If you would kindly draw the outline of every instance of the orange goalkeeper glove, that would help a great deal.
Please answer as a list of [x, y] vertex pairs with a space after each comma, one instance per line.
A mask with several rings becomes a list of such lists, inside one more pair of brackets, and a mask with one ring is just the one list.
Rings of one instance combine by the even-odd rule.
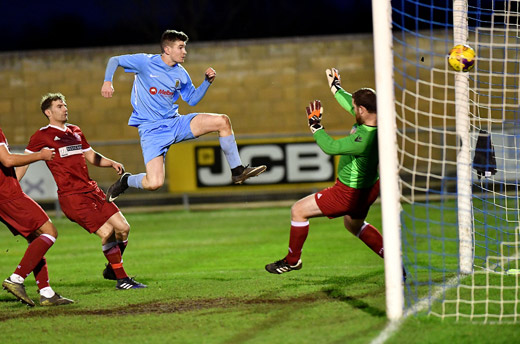
[[308, 123], [310, 129], [313, 134], [317, 131], [323, 129], [323, 126], [321, 125], [321, 121], [323, 110], [320, 100], [314, 100], [314, 101], [309, 103], [311, 104], [306, 108]]

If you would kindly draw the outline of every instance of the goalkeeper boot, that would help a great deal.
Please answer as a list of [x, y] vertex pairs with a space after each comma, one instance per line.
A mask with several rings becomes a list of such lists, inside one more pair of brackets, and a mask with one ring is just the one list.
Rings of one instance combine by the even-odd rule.
[[269, 272], [275, 274], [281, 274], [292, 271], [293, 270], [300, 270], [302, 267], [302, 262], [300, 258], [297, 263], [295, 265], [291, 265], [284, 259], [275, 262], [267, 265], [266, 264], [265, 269]]
[[57, 293], [55, 293], [53, 297], [48, 298], [42, 295], [40, 295], [40, 305], [43, 306], [56, 306], [70, 304], [74, 303], [74, 301], [70, 299], [62, 297], [62, 296]]
[[27, 295], [24, 284], [23, 283], [19, 283], [13, 282], [9, 277], [2, 282], [3, 289], [7, 290], [8, 292], [12, 294], [19, 300], [23, 303], [31, 307], [34, 307], [35, 305], [34, 301]]
[[232, 183], [235, 184], [241, 184], [246, 180], [249, 178], [254, 177], [262, 173], [266, 170], [266, 166], [262, 165], [257, 167], [249, 167], [249, 165], [245, 166], [239, 166], [235, 168], [232, 169]]
[[112, 202], [116, 200], [128, 187], [128, 185], [127, 181], [129, 176], [131, 176], [131, 173], [126, 172], [113, 184], [111, 185], [107, 191], [106, 196], [106, 201], [108, 202]]
[[117, 280], [116, 289], [122, 290], [133, 289], [141, 288], [145, 288], [148, 286], [134, 280], [133, 278], [127, 277], [126, 278], [120, 279]]
[[104, 278], [104, 279], [111, 280], [117, 280], [117, 278], [113, 269], [111, 265], [110, 264], [106, 264], [106, 266], [102, 273]]

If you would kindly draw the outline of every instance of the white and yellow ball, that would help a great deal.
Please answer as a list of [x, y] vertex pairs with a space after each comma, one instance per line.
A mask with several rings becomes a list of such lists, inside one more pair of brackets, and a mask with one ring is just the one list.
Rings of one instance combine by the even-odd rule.
[[476, 60], [476, 55], [474, 50], [470, 46], [461, 44], [453, 47], [450, 52], [448, 57], [448, 61], [450, 65], [454, 70], [459, 71], [467, 72], [473, 68]]

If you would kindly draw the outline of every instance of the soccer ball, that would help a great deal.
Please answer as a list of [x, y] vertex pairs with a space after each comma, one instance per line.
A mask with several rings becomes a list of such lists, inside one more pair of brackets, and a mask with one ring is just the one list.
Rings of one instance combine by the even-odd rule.
[[448, 61], [450, 65], [454, 70], [459, 71], [467, 72], [472, 69], [475, 63], [476, 57], [475, 51], [470, 46], [466, 45], [457, 45], [452, 48], [448, 57]]

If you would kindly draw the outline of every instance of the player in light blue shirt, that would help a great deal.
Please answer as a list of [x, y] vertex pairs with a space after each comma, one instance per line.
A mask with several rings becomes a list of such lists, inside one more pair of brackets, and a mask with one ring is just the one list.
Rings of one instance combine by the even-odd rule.
[[176, 102], [180, 97], [193, 107], [203, 98], [216, 76], [215, 70], [210, 67], [205, 71], [205, 81], [196, 89], [189, 75], [182, 65], [187, 54], [186, 47], [188, 37], [185, 33], [173, 30], [166, 30], [161, 37], [161, 54], [137, 54], [116, 56], [109, 58], [101, 91], [102, 97], [111, 98], [114, 92], [112, 80], [117, 67], [122, 66], [126, 72], [136, 73], [131, 95], [131, 101], [133, 108], [128, 124], [138, 128], [147, 173], [134, 174], [126, 173], [107, 190], [107, 201], [112, 202], [129, 187], [151, 190], [157, 190], [163, 185], [165, 180], [164, 161], [167, 151], [172, 144], [196, 138], [207, 133], [218, 132], [219, 142], [231, 169], [233, 183], [238, 184], [265, 171], [266, 166], [252, 167], [242, 165], [229, 117], [223, 114], [203, 113], [179, 114]]

